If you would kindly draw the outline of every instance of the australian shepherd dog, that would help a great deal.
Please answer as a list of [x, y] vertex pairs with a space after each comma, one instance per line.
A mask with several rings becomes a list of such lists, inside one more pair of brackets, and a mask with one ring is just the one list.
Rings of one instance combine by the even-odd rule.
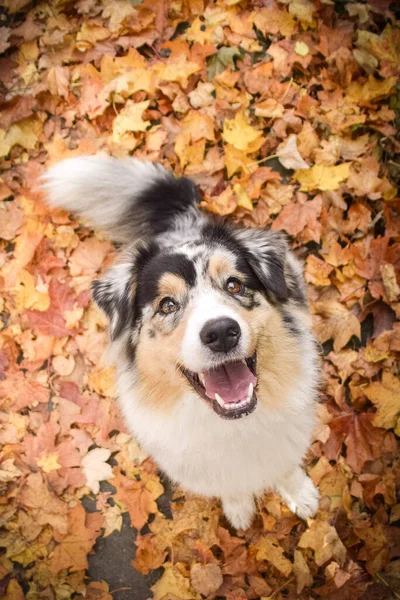
[[44, 186], [50, 206], [63, 208], [87, 220], [123, 246], [117, 262], [101, 279], [93, 283], [93, 298], [108, 317], [111, 352], [116, 365], [119, 402], [130, 431], [172, 481], [193, 493], [221, 499], [224, 513], [235, 528], [248, 528], [255, 513], [255, 499], [267, 489], [277, 491], [289, 508], [302, 518], [313, 516], [318, 508], [318, 492], [302, 467], [302, 459], [309, 446], [315, 420], [318, 377], [318, 351], [312, 335], [301, 265], [290, 251], [283, 235], [263, 229], [237, 228], [201, 212], [197, 206], [200, 196], [195, 184], [188, 178], [176, 178], [161, 166], [133, 159], [121, 160], [108, 157], [92, 156], [65, 160], [52, 167], [45, 176]]

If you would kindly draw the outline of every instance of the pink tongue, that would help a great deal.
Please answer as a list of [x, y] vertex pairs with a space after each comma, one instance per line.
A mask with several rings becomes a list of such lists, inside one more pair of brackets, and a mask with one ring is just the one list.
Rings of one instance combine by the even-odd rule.
[[226, 403], [232, 403], [237, 402], [246, 398], [250, 382], [255, 386], [256, 378], [246, 365], [241, 362], [233, 362], [208, 371], [204, 371], [205, 390], [208, 397], [214, 400], [216, 392]]

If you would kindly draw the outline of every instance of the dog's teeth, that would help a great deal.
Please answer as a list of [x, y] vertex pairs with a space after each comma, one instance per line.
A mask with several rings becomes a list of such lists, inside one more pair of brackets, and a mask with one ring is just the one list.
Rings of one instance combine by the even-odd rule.
[[225, 404], [221, 397], [217, 394], [219, 393], [215, 393], [215, 398], [220, 405], [220, 406], [225, 407]]
[[252, 382], [251, 384], [250, 382], [249, 386], [246, 401], [248, 401], [252, 398], [253, 394], [254, 387]]
[[198, 376], [201, 383], [204, 385], [205, 381], [204, 374], [202, 373], [201, 372]]

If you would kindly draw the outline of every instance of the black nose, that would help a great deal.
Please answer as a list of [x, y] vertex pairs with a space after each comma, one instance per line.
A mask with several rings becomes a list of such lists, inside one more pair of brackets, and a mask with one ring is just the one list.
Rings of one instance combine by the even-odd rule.
[[233, 348], [238, 344], [241, 334], [240, 326], [234, 319], [226, 317], [208, 321], [203, 327], [200, 333], [200, 338], [203, 344], [211, 350], [215, 352], [227, 352]]

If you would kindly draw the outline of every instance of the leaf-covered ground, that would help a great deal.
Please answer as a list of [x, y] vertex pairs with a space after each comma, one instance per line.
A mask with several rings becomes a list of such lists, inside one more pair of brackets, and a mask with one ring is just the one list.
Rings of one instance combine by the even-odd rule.
[[[155, 600], [229, 600], [282, 599], [379, 600], [400, 598], [400, 499], [396, 492], [400, 477], [396, 437], [400, 432], [399, 410], [400, 294], [400, 204], [395, 185], [400, 171], [399, 112], [400, 28], [390, 1], [272, 0], [95, 0], [36, 2], [5, 0], [0, 9], [0, 166], [0, 286], [1, 290], [0, 375], [0, 489], [0, 596], [6, 600], [87, 598], [109, 600], [123, 597], [109, 585], [115, 567], [103, 570], [96, 581], [87, 575], [88, 557], [127, 522], [137, 529], [135, 569], [158, 580], [153, 589]], [[106, 344], [104, 316], [90, 303], [89, 283], [112, 262], [116, 252], [109, 242], [61, 211], [49, 213], [34, 185], [46, 166], [67, 157], [101, 152], [153, 160], [196, 179], [204, 195], [203, 208], [249, 225], [286, 231], [304, 262], [315, 332], [323, 350], [320, 416], [306, 468], [322, 494], [317, 518], [302, 523], [271, 493], [260, 502], [258, 518], [248, 532], [231, 531], [217, 503], [175, 492], [170, 509], [160, 512], [164, 489], [153, 463], [128, 436], [113, 398], [113, 371], [101, 360]], [[126, 597], [142, 600], [140, 593], [122, 582]], [[116, 569], [123, 547], [113, 555]]]

